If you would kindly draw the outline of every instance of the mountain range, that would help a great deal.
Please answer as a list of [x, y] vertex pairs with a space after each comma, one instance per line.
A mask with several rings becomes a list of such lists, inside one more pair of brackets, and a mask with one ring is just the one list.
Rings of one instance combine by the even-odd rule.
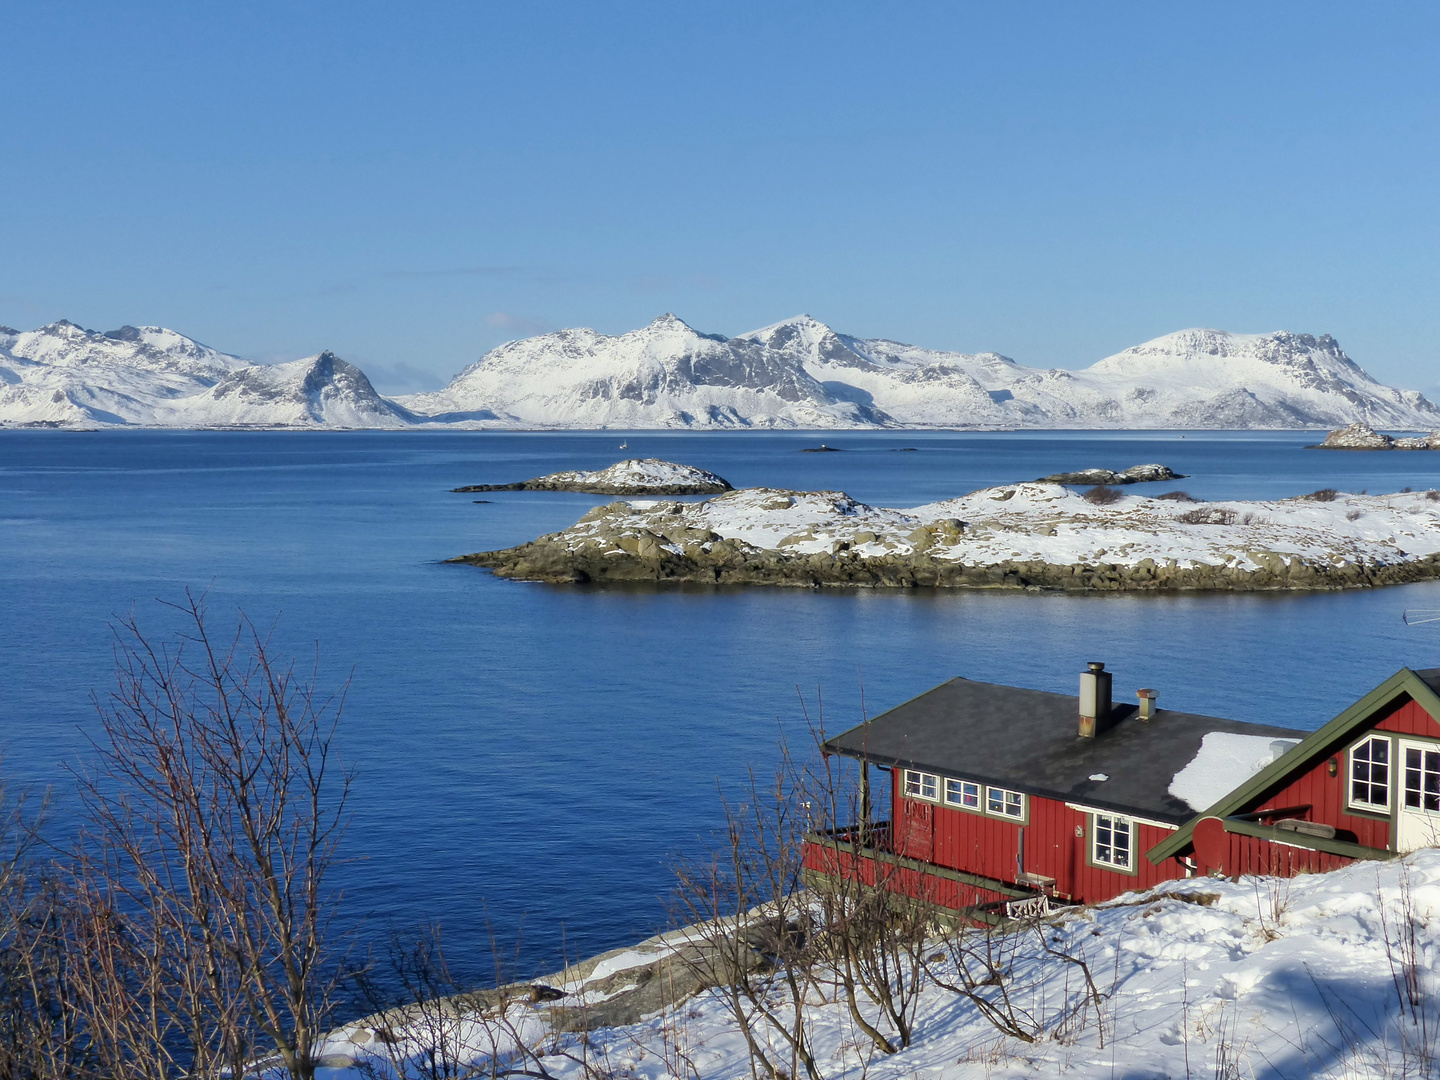
[[412, 427], [620, 429], [859, 428], [1332, 428], [1358, 422], [1384, 428], [1427, 431], [1440, 427], [1440, 408], [1417, 392], [1391, 388], [1369, 377], [1331, 337], [1287, 332], [1244, 334], [1192, 328], [1153, 339], [1078, 370], [1029, 368], [997, 353], [959, 354], [842, 334], [806, 315], [731, 338], [697, 331], [670, 313], [641, 328], [613, 337], [588, 329], [567, 329], [501, 345], [464, 370], [442, 390], [392, 399], [379, 395], [361, 370], [329, 352], [284, 364], [254, 364], [158, 326], [94, 332], [64, 320], [26, 333], [0, 326], [0, 425], [95, 427], [407, 428]]

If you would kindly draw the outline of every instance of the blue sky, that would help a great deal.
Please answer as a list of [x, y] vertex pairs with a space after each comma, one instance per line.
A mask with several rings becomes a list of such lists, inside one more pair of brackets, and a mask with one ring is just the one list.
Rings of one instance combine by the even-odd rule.
[[1028, 364], [1082, 366], [1154, 335], [1189, 326], [1330, 333], [1378, 378], [1434, 393], [1440, 377], [1440, 6], [1429, 4], [480, 4], [27, 4], [1, 7], [0, 322], [26, 329], [64, 316], [91, 328], [158, 323], [248, 357], [279, 361], [333, 348], [394, 392], [437, 385], [499, 341], [565, 325], [621, 332], [671, 310], [701, 330], [735, 334], [805, 311], [846, 332], [966, 351], [997, 350]]

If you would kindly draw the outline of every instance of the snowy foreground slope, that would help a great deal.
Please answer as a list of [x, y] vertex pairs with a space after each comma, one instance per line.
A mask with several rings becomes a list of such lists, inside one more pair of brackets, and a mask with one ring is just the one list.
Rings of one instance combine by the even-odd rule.
[[669, 314], [644, 327], [618, 336], [571, 328], [498, 346], [439, 391], [390, 400], [377, 395], [361, 371], [329, 353], [274, 367], [247, 363], [160, 327], [127, 327], [100, 334], [63, 321], [27, 333], [0, 327], [0, 424], [167, 426], [400, 427], [415, 424], [477, 428], [816, 428], [1334, 428], [1354, 424], [1427, 432], [1440, 427], [1440, 409], [1417, 392], [1384, 387], [1350, 360], [1331, 337], [1288, 333], [1248, 335], [1189, 329], [1136, 346], [1082, 370], [1028, 368], [996, 353], [960, 354], [847, 336], [805, 315], [732, 338], [699, 332]]
[[587, 329], [565, 330], [499, 346], [461, 374], [444, 390], [403, 399], [408, 408], [437, 418], [526, 426], [647, 428], [824, 427], [971, 427], [1270, 428], [1333, 427], [1361, 421], [1381, 426], [1428, 430], [1440, 424], [1440, 409], [1416, 392], [1388, 388], [1370, 377], [1329, 337], [1287, 333], [1244, 335], [1212, 330], [1187, 330], [1155, 339], [1077, 371], [1028, 368], [995, 353], [960, 354], [844, 335], [805, 315], [730, 339], [700, 333], [669, 313], [642, 328], [613, 338]]
[[[978, 986], [978, 995], [1017, 1020], [1027, 1040], [1002, 1033], [969, 999], [940, 984], [958, 982], [951, 946], [939, 938], [921, 971], [911, 1044], [890, 1056], [874, 1051], [824, 970], [814, 972], [802, 1023], [822, 1077], [904, 1078], [942, 1076], [965, 1080], [1058, 1076], [1087, 1080], [1194, 1078], [1301, 1080], [1435, 1076], [1440, 1054], [1440, 851], [1425, 850], [1391, 863], [1359, 863], [1335, 872], [1291, 878], [1195, 879], [1168, 883], [1148, 894], [1128, 894], [1096, 908], [1075, 909], [971, 946], [996, 956], [1004, 973], [995, 985]], [[545, 1072], [561, 1080], [601, 1075], [650, 1080], [741, 1080], [752, 1076], [750, 1053], [720, 990], [710, 990], [638, 1022], [578, 1036], [552, 1031], [547, 1018], [555, 1007], [602, 1004], [606, 993], [587, 989], [620, 971], [651, 965], [686, 942], [683, 931], [612, 956], [554, 1005], [514, 1004], [484, 1020], [473, 1014], [445, 1027], [453, 1060], [488, 1076], [491, 1063]], [[392, 1055], [373, 1029], [360, 1022], [335, 1033], [324, 1046], [330, 1080], [392, 1075], [388, 1059], [418, 1054], [434, 1034], [397, 1025]], [[762, 1049], [790, 1063], [772, 1028], [755, 1026]], [[793, 1017], [777, 977], [774, 1000], [781, 1017]], [[1096, 988], [1091, 996], [1078, 966], [1060, 956], [1083, 961]], [[862, 999], [862, 1016], [874, 1025], [879, 1014]]]
[[463, 561], [493, 568], [503, 576], [553, 581], [658, 580], [735, 584], [1092, 588], [1131, 589], [1182, 588], [1333, 588], [1440, 577], [1440, 492], [1353, 495], [1330, 492], [1278, 501], [1196, 503], [1115, 492], [1101, 505], [1062, 485], [1036, 482], [983, 489], [958, 498], [900, 511], [859, 503], [843, 493], [745, 489], [694, 503], [634, 501], [595, 508], [572, 527], [516, 548], [465, 556]]

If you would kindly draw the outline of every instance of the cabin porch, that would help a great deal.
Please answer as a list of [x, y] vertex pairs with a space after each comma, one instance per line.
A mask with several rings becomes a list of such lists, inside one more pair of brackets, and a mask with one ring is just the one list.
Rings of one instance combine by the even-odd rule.
[[806, 834], [803, 841], [802, 860], [804, 879], [811, 886], [826, 880], [856, 883], [870, 889], [884, 889], [978, 921], [994, 923], [1003, 919], [1049, 914], [1052, 902], [1043, 880], [1018, 884], [936, 865], [895, 853], [891, 821], [860, 823]]

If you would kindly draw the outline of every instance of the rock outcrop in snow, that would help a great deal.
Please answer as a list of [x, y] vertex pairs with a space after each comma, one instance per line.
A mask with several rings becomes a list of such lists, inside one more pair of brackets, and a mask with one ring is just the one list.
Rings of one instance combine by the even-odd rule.
[[623, 580], [809, 586], [1048, 588], [1069, 590], [1328, 589], [1399, 583], [1440, 577], [1440, 492], [1340, 496], [1327, 501], [1303, 498], [1266, 502], [1216, 502], [1194, 507], [1176, 501], [1116, 493], [1115, 501], [1097, 504], [1060, 485], [1025, 483], [976, 491], [963, 497], [907, 510], [878, 508], [857, 502], [843, 493], [745, 489], [696, 503], [613, 504], [594, 508], [571, 528], [513, 548], [464, 556], [457, 560], [493, 569], [500, 576], [549, 581]]
[[732, 490], [732, 484], [716, 474], [699, 468], [651, 458], [627, 460], [605, 469], [590, 471], [572, 470], [514, 483], [490, 485], [467, 485], [452, 490], [462, 493], [516, 490], [565, 491], [615, 495], [681, 495], [716, 494]]

